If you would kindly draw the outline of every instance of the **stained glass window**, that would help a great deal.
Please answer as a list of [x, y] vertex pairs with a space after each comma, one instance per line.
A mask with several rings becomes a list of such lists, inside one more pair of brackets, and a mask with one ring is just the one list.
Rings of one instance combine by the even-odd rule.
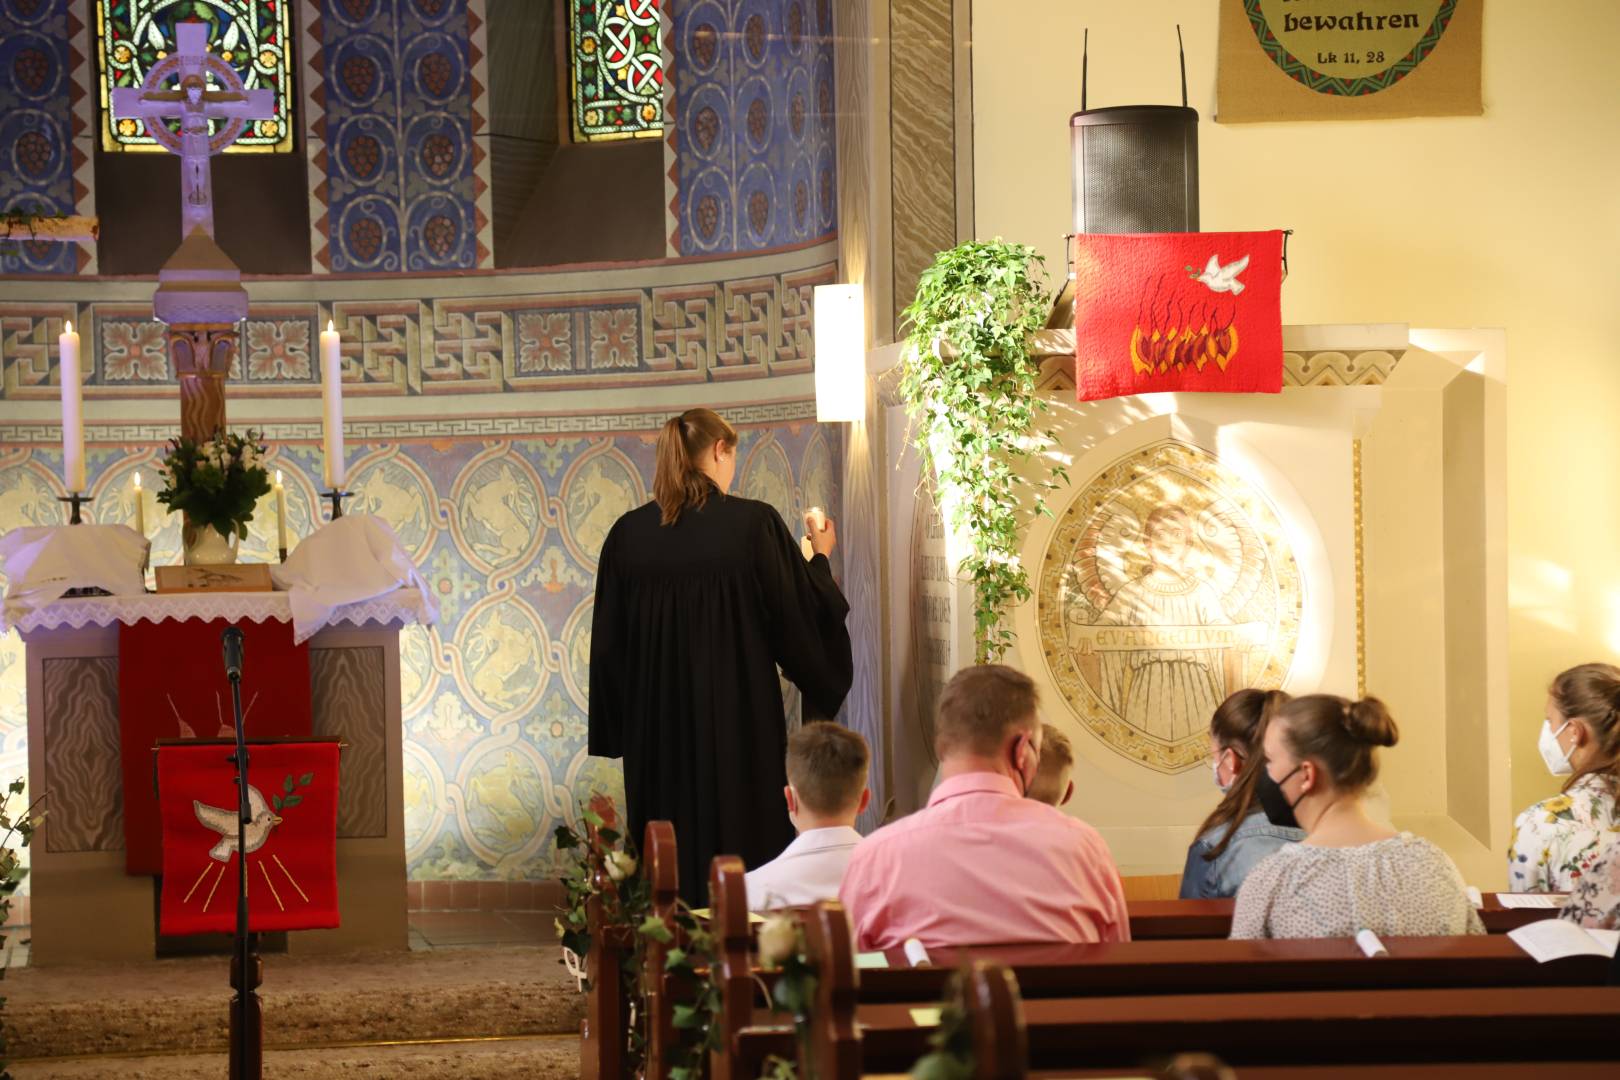
[[[148, 71], [175, 49], [175, 23], [198, 20], [208, 24], [210, 52], [232, 66], [249, 89], [268, 88], [275, 92], [275, 117], [251, 122], [228, 151], [291, 151], [293, 122], [290, 66], [293, 61], [290, 9], [296, 0], [97, 0], [102, 146], [108, 150], [159, 150], [143, 119], [113, 116], [110, 105], [113, 88], [141, 86]], [[178, 131], [177, 119], [169, 123]]]
[[663, 66], [660, 25], [661, 0], [568, 0], [570, 15], [569, 53], [572, 138], [576, 141], [594, 141], [659, 135], [663, 128]]

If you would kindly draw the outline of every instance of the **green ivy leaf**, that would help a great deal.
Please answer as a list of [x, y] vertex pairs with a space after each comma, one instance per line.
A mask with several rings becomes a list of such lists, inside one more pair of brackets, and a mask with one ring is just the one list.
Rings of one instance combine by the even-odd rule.
[[281, 795], [275, 795], [272, 800], [273, 808], [278, 811], [283, 808], [283, 800]]
[[291, 794], [294, 789], [294, 782], [292, 776], [289, 775], [284, 778], [283, 789], [284, 793]]
[[300, 776], [298, 783], [301, 786], [309, 786], [313, 781], [314, 777], [314, 773], [305, 773]]
[[291, 795], [282, 800], [282, 807], [293, 807], [301, 804], [301, 796], [295, 795]]
[[639, 925], [637, 929], [640, 935], [662, 943], [667, 943], [673, 940], [673, 936], [669, 929], [657, 915], [648, 915]]

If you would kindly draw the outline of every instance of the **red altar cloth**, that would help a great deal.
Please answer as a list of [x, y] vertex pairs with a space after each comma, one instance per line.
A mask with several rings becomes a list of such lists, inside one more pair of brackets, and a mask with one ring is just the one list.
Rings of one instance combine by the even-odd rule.
[[[131, 874], [163, 873], [162, 839], [158, 804], [154, 789], [153, 749], [158, 739], [233, 737], [231, 696], [223, 665], [221, 635], [227, 620], [139, 622], [120, 627], [119, 654], [120, 727], [127, 872]], [[308, 646], [293, 644], [293, 624], [268, 620], [239, 623], [244, 635], [243, 705], [247, 738], [308, 737], [312, 727]]]

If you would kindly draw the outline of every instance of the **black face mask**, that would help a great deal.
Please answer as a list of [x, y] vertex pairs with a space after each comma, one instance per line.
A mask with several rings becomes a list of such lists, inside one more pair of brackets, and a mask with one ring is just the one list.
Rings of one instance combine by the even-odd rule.
[[[1272, 779], [1268, 769], [1262, 764], [1256, 784], [1256, 795], [1269, 822], [1274, 826], [1286, 828], [1299, 828], [1293, 807], [1281, 789], [1280, 783]], [[1301, 768], [1297, 766], [1282, 779], [1284, 783]]]

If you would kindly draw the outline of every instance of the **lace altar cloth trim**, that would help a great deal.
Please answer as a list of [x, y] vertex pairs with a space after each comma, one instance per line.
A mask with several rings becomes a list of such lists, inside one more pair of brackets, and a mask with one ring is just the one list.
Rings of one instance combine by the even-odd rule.
[[[21, 633], [62, 628], [106, 627], [118, 624], [194, 619], [262, 622], [269, 620], [292, 622], [289, 596], [282, 592], [252, 593], [149, 594], [144, 596], [63, 598], [10, 624]], [[402, 588], [382, 596], [337, 607], [327, 625], [402, 624], [431, 624], [433, 620], [416, 588]]]

